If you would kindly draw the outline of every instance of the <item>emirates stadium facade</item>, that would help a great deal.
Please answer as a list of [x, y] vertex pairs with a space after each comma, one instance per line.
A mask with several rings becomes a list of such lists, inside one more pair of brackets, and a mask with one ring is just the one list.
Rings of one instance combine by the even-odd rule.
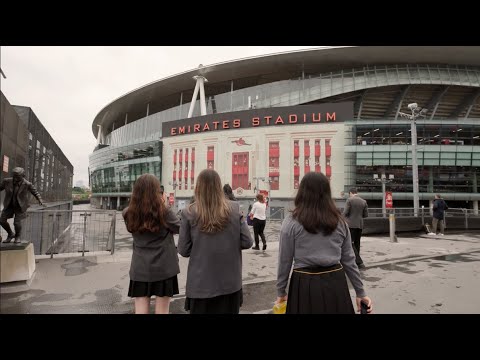
[[308, 171], [323, 172], [331, 181], [333, 197], [340, 203], [353, 185], [372, 207], [381, 207], [383, 196], [381, 177], [386, 179], [386, 190], [393, 194], [393, 207], [413, 207], [411, 120], [401, 115], [409, 112], [408, 104], [416, 102], [423, 112], [416, 122], [420, 204], [427, 206], [437, 192], [453, 206], [470, 208], [478, 211], [480, 166], [480, 47], [343, 47], [324, 49], [313, 49], [260, 56], [204, 66], [153, 82], [120, 97], [104, 107], [93, 120], [92, 130], [98, 144], [90, 157], [90, 185], [92, 189], [92, 206], [121, 209], [128, 203], [134, 181], [143, 173], [152, 173], [158, 177], [177, 206], [182, 208], [193, 195], [196, 177], [204, 168], [214, 168], [220, 175], [223, 182], [231, 185], [237, 198], [244, 203], [252, 199], [259, 190], [268, 194], [272, 210], [285, 207], [291, 202], [302, 178]]

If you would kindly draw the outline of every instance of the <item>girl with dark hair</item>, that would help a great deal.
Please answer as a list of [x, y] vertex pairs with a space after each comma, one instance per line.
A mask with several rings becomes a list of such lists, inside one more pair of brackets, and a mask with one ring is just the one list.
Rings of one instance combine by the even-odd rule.
[[128, 230], [133, 236], [133, 250], [130, 271], [130, 281], [128, 296], [135, 298], [135, 314], [149, 314], [150, 299], [151, 295], [156, 295], [155, 314], [168, 314], [170, 301], [172, 296], [179, 293], [177, 275], [180, 271], [178, 261], [178, 257], [174, 241], [173, 234], [178, 234], [180, 222], [172, 210], [167, 208], [162, 198], [159, 179], [150, 174], [144, 174], [136, 180], [129, 205], [122, 213]]
[[320, 173], [309, 172], [303, 177], [294, 203], [295, 207], [291, 214], [287, 216], [282, 225], [280, 236], [277, 284], [277, 304], [287, 300], [286, 288], [293, 261], [293, 270], [290, 280], [286, 313], [354, 313], [345, 275], [345, 272], [349, 278], [356, 292], [357, 311], [361, 311], [361, 301], [369, 307], [368, 313], [372, 311], [372, 301], [365, 293], [352, 246], [350, 233], [347, 224], [336, 207], [331, 197], [330, 183], [327, 177]]
[[233, 191], [230, 185], [229, 184], [225, 184], [223, 187], [223, 191], [225, 195], [229, 200], [236, 201], [236, 199], [233, 193]]
[[251, 236], [247, 226], [241, 215], [238, 202], [228, 200], [223, 193], [220, 177], [216, 171], [207, 168], [198, 175], [195, 188], [195, 202], [183, 210], [178, 245], [179, 253], [185, 257], [190, 257], [187, 275], [185, 310], [189, 310], [191, 314], [238, 314], [243, 301], [242, 284], [242, 249], [248, 249], [252, 244]]

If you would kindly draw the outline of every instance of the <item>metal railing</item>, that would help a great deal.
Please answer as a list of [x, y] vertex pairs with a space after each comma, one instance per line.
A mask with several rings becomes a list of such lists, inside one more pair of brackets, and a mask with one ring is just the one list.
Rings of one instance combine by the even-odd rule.
[[50, 255], [52, 259], [54, 254], [67, 253], [82, 253], [82, 257], [87, 252], [100, 252], [104, 251], [113, 254], [115, 250], [115, 240], [116, 212], [105, 210], [36, 210], [27, 212], [27, 218], [24, 223], [23, 235], [22, 236], [23, 240], [32, 242], [34, 246], [35, 255]]
[[[394, 214], [396, 218], [409, 217], [414, 217], [414, 208], [387, 208], [384, 215], [382, 208], [369, 208], [368, 211], [369, 215], [368, 218], [388, 218], [390, 214]], [[479, 213], [473, 209], [457, 208], [450, 208], [445, 211], [445, 218], [452, 217], [464, 217], [465, 219], [466, 228], [468, 229], [468, 219], [473, 217], [480, 218], [480, 213]], [[275, 221], [281, 221], [285, 218], [285, 214], [287, 210], [284, 208], [280, 208], [271, 213], [268, 220]], [[419, 209], [419, 217], [423, 218], [432, 216], [432, 210], [429, 208], [423, 208], [425, 207]], [[343, 208], [339, 208], [340, 211], [343, 212]]]

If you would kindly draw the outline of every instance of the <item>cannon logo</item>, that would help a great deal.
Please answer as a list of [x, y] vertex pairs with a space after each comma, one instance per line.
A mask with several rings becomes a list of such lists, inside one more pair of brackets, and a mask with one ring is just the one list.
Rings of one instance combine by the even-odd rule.
[[231, 141], [233, 142], [231, 143], [237, 143], [235, 144], [239, 146], [248, 145], [246, 146], [251, 145], [251, 144], [246, 143], [244, 139], [240, 137], [238, 140]]

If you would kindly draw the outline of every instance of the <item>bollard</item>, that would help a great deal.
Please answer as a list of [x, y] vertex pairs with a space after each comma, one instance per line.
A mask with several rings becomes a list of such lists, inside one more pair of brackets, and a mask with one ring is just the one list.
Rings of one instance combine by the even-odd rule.
[[389, 216], [390, 234], [390, 242], [398, 242], [397, 238], [395, 234], [395, 216], [394, 214], [390, 214]]
[[425, 225], [424, 216], [424, 205], [422, 205], [421, 209], [422, 225]]

